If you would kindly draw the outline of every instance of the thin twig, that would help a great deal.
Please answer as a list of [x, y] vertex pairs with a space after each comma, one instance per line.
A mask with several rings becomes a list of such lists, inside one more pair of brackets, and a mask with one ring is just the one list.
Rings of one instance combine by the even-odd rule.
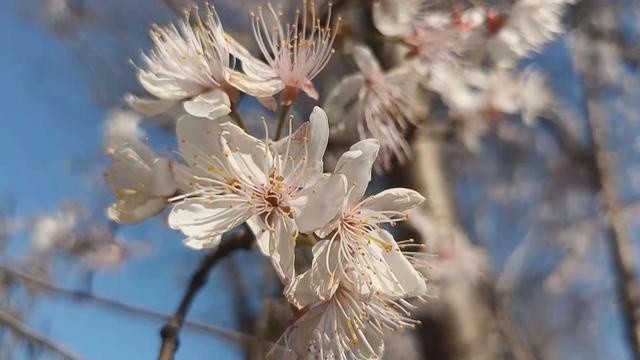
[[0, 310], [0, 324], [11, 330], [14, 335], [32, 344], [40, 347], [58, 355], [62, 358], [69, 360], [81, 360], [82, 358], [57, 343], [51, 339], [39, 333], [25, 325], [21, 320], [2, 310]]
[[589, 94], [587, 100], [588, 117], [590, 122], [597, 164], [597, 174], [601, 189], [601, 199], [610, 228], [611, 237], [609, 243], [611, 250], [612, 261], [615, 269], [617, 287], [626, 326], [626, 331], [635, 359], [640, 359], [640, 285], [636, 278], [634, 254], [634, 249], [625, 224], [623, 210], [617, 191], [613, 158], [608, 150], [606, 126], [603, 114], [592, 94]]
[[[47, 292], [53, 295], [79, 302], [85, 302], [97, 305], [109, 310], [116, 311], [139, 317], [144, 317], [152, 320], [166, 322], [172, 318], [170, 315], [136, 305], [134, 305], [86, 291], [65, 288], [51, 283], [41, 278], [0, 264], [0, 273], [4, 273], [11, 277], [22, 281]], [[223, 338], [227, 340], [237, 342], [243, 344], [252, 343], [253, 337], [250, 335], [218, 327], [200, 322], [192, 321], [185, 321], [184, 327]]]
[[225, 236], [220, 245], [205, 256], [192, 276], [189, 284], [176, 311], [172, 317], [162, 328], [160, 333], [162, 340], [158, 360], [173, 360], [179, 345], [179, 333], [184, 323], [189, 310], [197, 294], [206, 283], [208, 279], [208, 275], [211, 269], [222, 259], [236, 250], [241, 249], [249, 249], [255, 240], [251, 232], [245, 228], [229, 236]]
[[274, 140], [279, 140], [281, 136], [282, 130], [284, 126], [285, 120], [288, 114], [291, 107], [291, 105], [281, 105], [279, 112], [278, 123], [276, 132]]

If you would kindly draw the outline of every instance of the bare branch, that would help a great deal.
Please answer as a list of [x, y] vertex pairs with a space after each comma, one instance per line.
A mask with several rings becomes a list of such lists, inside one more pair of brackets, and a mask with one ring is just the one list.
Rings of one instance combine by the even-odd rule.
[[[123, 302], [122, 301], [101, 296], [94, 293], [81, 290], [69, 289], [53, 284], [37, 276], [26, 273], [19, 270], [2, 265], [0, 265], [0, 273], [4, 273], [9, 276], [20, 280], [48, 293], [74, 301], [91, 303], [102, 307], [109, 310], [116, 311], [139, 317], [144, 317], [152, 320], [166, 322], [170, 320], [172, 316], [153, 310]], [[253, 342], [252, 336], [207, 324], [193, 321], [186, 321], [183, 325], [187, 328], [220, 337], [225, 339], [243, 344]]]
[[162, 343], [158, 358], [160, 360], [169, 360], [173, 359], [179, 345], [178, 335], [184, 323], [189, 310], [197, 294], [207, 281], [209, 272], [219, 261], [236, 250], [241, 249], [249, 249], [255, 240], [253, 234], [246, 227], [229, 236], [225, 236], [220, 245], [205, 256], [192, 276], [189, 284], [176, 311], [170, 320], [165, 324], [161, 330]]
[[57, 343], [51, 339], [33, 330], [27, 326], [19, 319], [7, 312], [0, 310], [0, 324], [6, 327], [12, 331], [14, 335], [34, 345], [41, 347], [46, 350], [56, 354], [61, 357], [68, 360], [79, 360], [83, 358], [75, 354]]

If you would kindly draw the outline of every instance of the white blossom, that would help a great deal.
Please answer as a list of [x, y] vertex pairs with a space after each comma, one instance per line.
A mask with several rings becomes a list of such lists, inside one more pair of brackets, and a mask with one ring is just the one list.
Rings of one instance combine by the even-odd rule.
[[285, 349], [284, 359], [349, 359], [360, 360], [380, 359], [384, 351], [384, 345], [383, 336], [385, 331], [392, 331], [408, 328], [413, 328], [420, 322], [410, 318], [408, 308], [412, 306], [406, 301], [391, 301], [375, 295], [366, 299], [361, 298], [347, 287], [341, 285], [327, 301], [307, 304], [301, 311], [303, 313], [284, 333], [281, 340]]
[[308, 10], [307, 0], [303, 0], [302, 13], [298, 9], [293, 23], [283, 26], [281, 19], [283, 12], [268, 3], [266, 11], [259, 7], [257, 13], [252, 13], [252, 24], [255, 37], [266, 63], [256, 58], [240, 44], [230, 40], [233, 55], [242, 61], [243, 73], [234, 72], [231, 77], [235, 85], [244, 92], [257, 97], [267, 108], [275, 109], [276, 103], [272, 96], [282, 92], [281, 99], [282, 104], [289, 105], [295, 100], [301, 90], [316, 101], [319, 95], [312, 82], [316, 75], [325, 67], [334, 51], [332, 47], [337, 32], [331, 28], [331, 7], [323, 26], [316, 16], [315, 5], [312, 1]]
[[[415, 95], [412, 91], [417, 89], [418, 82], [410, 67], [400, 67], [385, 73], [370, 49], [364, 46], [356, 45], [353, 49], [353, 55], [360, 72], [346, 77], [331, 91], [325, 102], [325, 107], [331, 119], [355, 119], [359, 139], [376, 138], [381, 145], [379, 162], [385, 170], [390, 170], [394, 159], [403, 165], [409, 158], [411, 151], [410, 147], [405, 137], [410, 125], [416, 123], [413, 107], [410, 97]], [[348, 126], [344, 126], [347, 130], [351, 130]]]
[[109, 114], [104, 130], [104, 141], [106, 152], [112, 152], [116, 149], [126, 144], [131, 144], [140, 143], [145, 138], [146, 134], [144, 130], [140, 126], [141, 119], [139, 115], [131, 111], [115, 110]]
[[375, 195], [362, 199], [371, 176], [371, 168], [378, 152], [377, 140], [370, 139], [359, 142], [341, 157], [336, 165], [335, 174], [345, 176], [351, 186], [348, 193], [337, 216], [316, 232], [319, 236], [328, 239], [318, 242], [313, 249], [314, 257], [311, 269], [299, 276], [287, 289], [287, 294], [293, 304], [300, 306], [305, 302], [299, 298], [300, 287], [312, 287], [319, 299], [324, 300], [331, 298], [340, 284], [346, 284], [362, 295], [383, 294], [389, 298], [399, 298], [423, 295], [426, 289], [425, 281], [420, 273], [415, 270], [411, 262], [403, 253], [391, 234], [381, 227], [386, 224], [392, 225], [406, 218], [406, 211], [420, 204], [425, 199], [413, 190], [399, 188], [389, 189]]
[[34, 248], [38, 251], [46, 251], [63, 242], [66, 242], [75, 237], [74, 232], [79, 220], [79, 214], [74, 208], [66, 208], [49, 215], [40, 216], [35, 219], [31, 229], [31, 237]]
[[108, 208], [108, 216], [113, 220], [119, 223], [130, 224], [139, 222], [160, 212], [167, 204], [167, 199], [175, 194], [176, 186], [171, 164], [168, 159], [159, 157], [143, 143], [126, 146], [112, 151], [113, 164], [105, 174], [108, 185], [118, 200]]
[[490, 56], [498, 67], [510, 67], [516, 66], [517, 61], [533, 52], [540, 51], [543, 45], [552, 40], [559, 34], [563, 32], [562, 19], [563, 11], [565, 6], [574, 2], [574, 0], [519, 0], [512, 6], [504, 24], [496, 34], [489, 39], [486, 46]]
[[[178, 22], [177, 26], [173, 24], [165, 27], [155, 26], [151, 32], [151, 38], [155, 47], [147, 54], [143, 54], [144, 67], [138, 69], [138, 79], [142, 85], [154, 98], [141, 98], [131, 95], [127, 96], [127, 100], [132, 107], [143, 114], [152, 116], [165, 112], [181, 104], [190, 115], [215, 119], [230, 112], [231, 102], [237, 101], [239, 93], [229, 82], [230, 70], [234, 65], [234, 60], [230, 58], [226, 38], [217, 14], [212, 6], [207, 6], [206, 16], [202, 20], [196, 8], [186, 12], [185, 17]], [[193, 25], [189, 23], [193, 16]]]
[[322, 158], [328, 142], [328, 120], [323, 110], [316, 107], [310, 116], [310, 120], [287, 137], [273, 144], [268, 140], [262, 141], [249, 135], [231, 123], [219, 124], [187, 116], [179, 119], [177, 131], [182, 155], [189, 165], [191, 192], [186, 193], [174, 207], [169, 217], [170, 228], [181, 230], [187, 237], [185, 244], [194, 248], [207, 248], [217, 246], [223, 233], [246, 221], [256, 234], [258, 244], [263, 252], [271, 257], [277, 272], [284, 280], [291, 279], [294, 273], [294, 255], [295, 239], [299, 232], [310, 232], [323, 225], [335, 215], [346, 192], [346, 179], [338, 176], [327, 177], [322, 174]]

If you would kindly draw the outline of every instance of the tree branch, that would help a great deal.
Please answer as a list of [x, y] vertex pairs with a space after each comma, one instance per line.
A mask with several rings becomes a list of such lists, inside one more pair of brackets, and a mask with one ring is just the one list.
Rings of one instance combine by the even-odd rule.
[[[29, 284], [52, 295], [57, 296], [79, 302], [89, 302], [109, 310], [116, 311], [140, 317], [145, 317], [152, 320], [167, 322], [172, 318], [171, 316], [160, 312], [98, 295], [94, 293], [81, 290], [68, 289], [48, 282], [44, 279], [4, 265], [0, 265], [0, 272]], [[183, 324], [186, 328], [221, 337], [228, 340], [237, 342], [244, 344], [252, 343], [253, 337], [245, 334], [199, 322], [191, 321], [187, 321]]]
[[10, 329], [16, 337], [21, 338], [30, 343], [36, 345], [56, 354], [61, 357], [68, 360], [80, 360], [82, 358], [45, 336], [33, 330], [27, 326], [19, 319], [7, 312], [0, 310], [0, 324]]
[[627, 336], [633, 351], [634, 358], [640, 358], [640, 288], [635, 273], [634, 249], [625, 224], [623, 210], [617, 191], [614, 165], [612, 161], [612, 157], [608, 150], [605, 119], [600, 108], [592, 94], [587, 94], [587, 101], [588, 119], [591, 126], [595, 154], [597, 165], [597, 174], [601, 189], [601, 199], [605, 213], [605, 218], [609, 221], [611, 237], [609, 243], [611, 250], [612, 261], [615, 268], [617, 288], [626, 324]]
[[179, 333], [184, 323], [189, 310], [197, 294], [207, 281], [209, 272], [220, 260], [236, 250], [241, 249], [249, 249], [255, 240], [253, 234], [249, 231], [246, 226], [237, 232], [224, 237], [220, 245], [205, 256], [194, 273], [192, 274], [190, 282], [176, 311], [169, 321], [163, 326], [160, 333], [162, 340], [161, 347], [158, 358], [160, 360], [173, 360], [179, 345]]

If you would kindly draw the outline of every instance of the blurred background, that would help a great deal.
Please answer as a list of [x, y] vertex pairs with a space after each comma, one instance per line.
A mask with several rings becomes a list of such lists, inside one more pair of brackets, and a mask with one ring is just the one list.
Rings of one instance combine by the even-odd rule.
[[[386, 359], [632, 359], [640, 357], [640, 288], [637, 283], [640, 199], [640, 4], [633, 0], [583, 0], [567, 6], [561, 21], [567, 30], [519, 61], [517, 69], [534, 68], [543, 75], [555, 108], [552, 115], [541, 115], [533, 125], [523, 123], [521, 113], [489, 114], [480, 128], [461, 121], [446, 98], [433, 89], [419, 98], [429, 119], [405, 135], [412, 145], [411, 160], [378, 173], [370, 190], [403, 185], [426, 193], [427, 205], [396, 231], [424, 242], [433, 258], [428, 274], [436, 295], [416, 311], [424, 326], [415, 331], [389, 335]], [[0, 94], [5, 131], [0, 131], [0, 321], [0, 359], [155, 359], [160, 345], [160, 329], [176, 309], [191, 276], [204, 254], [182, 246], [182, 235], [166, 227], [166, 213], [135, 226], [119, 226], [109, 221], [104, 211], [113, 199], [101, 175], [110, 163], [104, 149], [106, 135], [117, 121], [139, 122], [123, 100], [125, 93], [142, 93], [135, 74], [141, 52], [148, 50], [150, 24], [167, 24], [177, 19], [190, 0], [7, 0], [0, 3], [0, 82], [5, 84]], [[261, 353], [250, 346], [246, 336], [277, 340], [290, 315], [269, 261], [256, 251], [237, 251], [220, 262], [193, 304], [181, 335], [177, 359], [255, 359]], [[357, 69], [350, 56], [341, 50], [350, 36], [375, 48], [384, 67], [393, 67], [393, 56], [379, 42], [371, 23], [371, 1], [335, 0], [332, 9], [344, 18], [334, 57], [317, 81], [322, 101], [341, 77]], [[227, 32], [254, 49], [249, 14], [261, 1], [213, 1]], [[175, 138], [170, 118], [140, 119], [140, 127], [158, 153], [175, 158]], [[327, 163], [357, 139], [344, 131], [334, 134]], [[245, 121], [274, 116], [249, 98], [242, 103]], [[305, 119], [314, 102], [306, 99], [297, 106], [298, 119]], [[509, 10], [511, 1], [481, 4]], [[451, 2], [433, 4], [433, 11], [452, 8]], [[300, 5], [283, 1], [286, 11]]]

